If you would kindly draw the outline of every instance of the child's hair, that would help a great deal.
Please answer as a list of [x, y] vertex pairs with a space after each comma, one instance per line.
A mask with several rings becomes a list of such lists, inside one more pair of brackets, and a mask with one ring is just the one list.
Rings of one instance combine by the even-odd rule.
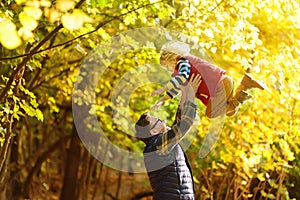
[[188, 55], [190, 50], [189, 45], [185, 43], [176, 41], [173, 41], [169, 42], [164, 45], [163, 46], [161, 50], [160, 63], [163, 65], [167, 65], [168, 62], [175, 59], [175, 60], [180, 57], [186, 55]]
[[168, 65], [168, 62], [175, 59], [175, 60], [179, 58], [181, 56], [179, 55], [178, 55], [169, 51], [166, 50], [162, 50], [161, 53], [160, 59], [160, 63], [163, 65]]

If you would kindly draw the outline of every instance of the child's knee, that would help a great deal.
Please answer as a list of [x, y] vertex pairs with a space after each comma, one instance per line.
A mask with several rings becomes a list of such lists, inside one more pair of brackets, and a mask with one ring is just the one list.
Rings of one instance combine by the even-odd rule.
[[223, 89], [226, 94], [226, 98], [229, 99], [230, 99], [233, 94], [234, 88], [234, 83], [233, 79], [229, 76], [225, 75], [222, 79], [223, 87], [225, 89]]
[[230, 91], [233, 90], [234, 86], [234, 82], [232, 78], [230, 76], [224, 75], [223, 79], [222, 80], [224, 86], [226, 90], [226, 91]]

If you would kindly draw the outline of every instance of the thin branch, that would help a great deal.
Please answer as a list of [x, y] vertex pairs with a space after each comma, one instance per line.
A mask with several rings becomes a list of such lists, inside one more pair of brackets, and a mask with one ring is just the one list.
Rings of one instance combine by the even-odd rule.
[[[61, 71], [57, 74], [54, 75], [49, 78], [45, 79], [45, 78], [41, 80], [34, 85], [34, 87], [31, 87], [30, 90], [33, 91], [37, 88], [41, 86], [42, 86], [42, 84], [46, 83], [64, 74], [65, 73], [71, 72], [71, 68], [66, 68], [68, 69], [65, 69]], [[80, 59], [77, 60], [68, 62], [68, 64], [73, 64], [77, 62], [79, 62], [82, 60]], [[52, 87], [47, 87], [50, 88]], [[75, 67], [77, 67], [76, 65]], [[46, 86], [45, 88], [47, 88]], [[58, 87], [57, 89], [59, 89]]]
[[[31, 89], [38, 79], [42, 71], [42, 69], [44, 69], [45, 64], [46, 64], [50, 57], [47, 55], [46, 55], [41, 62], [41, 68], [38, 69], [34, 76], [30, 81], [28, 85], [29, 85], [28, 87], [29, 91]], [[50, 43], [48, 47], [52, 47], [56, 38], [57, 35], [55, 35], [50, 41]]]

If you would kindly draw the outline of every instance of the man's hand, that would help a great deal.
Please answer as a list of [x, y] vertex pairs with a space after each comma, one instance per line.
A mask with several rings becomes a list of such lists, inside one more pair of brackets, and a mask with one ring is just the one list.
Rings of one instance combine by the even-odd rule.
[[191, 78], [189, 82], [189, 83], [192, 87], [194, 89], [194, 93], [196, 93], [198, 89], [198, 88], [200, 85], [202, 81], [201, 78], [202, 78], [201, 75], [197, 74], [198, 75], [194, 76], [196, 74], [192, 74]]
[[183, 106], [184, 102], [188, 100], [192, 102], [194, 101], [195, 95], [198, 89], [198, 88], [202, 81], [201, 78], [201, 77], [198, 73], [195, 77], [193, 73], [191, 77], [191, 78], [186, 86], [182, 86], [181, 91], [182, 89], [182, 96], [180, 104], [181, 109]]

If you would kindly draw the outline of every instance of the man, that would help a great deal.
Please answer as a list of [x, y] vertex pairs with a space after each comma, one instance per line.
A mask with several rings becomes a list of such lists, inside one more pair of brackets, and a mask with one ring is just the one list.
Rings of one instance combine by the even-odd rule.
[[182, 96], [180, 104], [180, 107], [177, 112], [175, 121], [172, 127], [166, 126], [166, 121], [150, 115], [149, 113], [144, 113], [137, 122], [135, 126], [137, 138], [141, 139], [146, 145], [144, 152], [144, 160], [151, 186], [154, 192], [153, 197], [154, 200], [194, 200], [194, 185], [191, 168], [184, 151], [178, 143], [188, 132], [192, 126], [196, 113], [197, 107], [194, 102], [196, 91], [201, 82], [201, 76], [197, 75], [195, 78], [193, 74], [187, 86], [182, 86]]

